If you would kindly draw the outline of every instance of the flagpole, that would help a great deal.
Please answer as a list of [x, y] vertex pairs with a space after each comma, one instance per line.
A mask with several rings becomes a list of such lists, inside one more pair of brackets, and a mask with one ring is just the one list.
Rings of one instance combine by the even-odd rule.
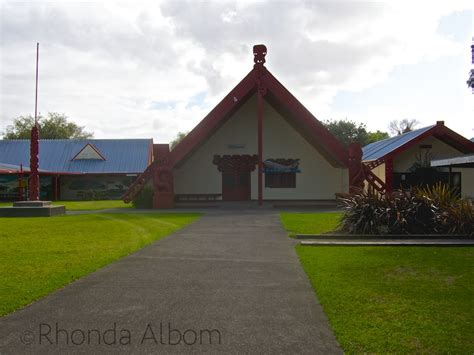
[[36, 63], [36, 77], [35, 96], [35, 125], [36, 127], [38, 123], [37, 116], [37, 109], [38, 91], [38, 73], [39, 55], [39, 43], [37, 43]]

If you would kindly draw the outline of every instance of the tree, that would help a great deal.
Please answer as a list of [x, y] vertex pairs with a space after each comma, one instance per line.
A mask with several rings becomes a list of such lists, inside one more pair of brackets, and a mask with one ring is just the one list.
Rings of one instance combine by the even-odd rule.
[[466, 82], [469, 88], [472, 88], [474, 91], [474, 69], [471, 69], [470, 74], [470, 76], [467, 82]]
[[187, 135], [190, 132], [178, 132], [177, 136], [170, 142], [170, 150], [174, 149], [178, 143], [182, 141]]
[[[49, 112], [45, 118], [39, 114], [38, 120], [41, 139], [85, 139], [93, 137], [93, 133], [84, 131], [84, 127], [80, 126], [73, 122], [70, 122], [65, 114]], [[7, 126], [3, 139], [30, 139], [30, 133], [34, 123], [34, 117], [27, 115], [15, 118], [12, 125]]]
[[388, 133], [378, 130], [374, 132], [368, 132], [368, 144], [385, 139], [389, 138], [390, 137]]
[[343, 145], [347, 147], [350, 143], [357, 142], [362, 146], [368, 144], [368, 133], [365, 124], [361, 123], [358, 124], [353, 121], [347, 120], [338, 120], [330, 121], [328, 120], [323, 123], [326, 127]]
[[395, 135], [399, 135], [413, 131], [413, 130], [419, 123], [420, 122], [415, 119], [405, 119], [401, 120], [394, 120], [390, 122], [389, 127], [391, 133]]

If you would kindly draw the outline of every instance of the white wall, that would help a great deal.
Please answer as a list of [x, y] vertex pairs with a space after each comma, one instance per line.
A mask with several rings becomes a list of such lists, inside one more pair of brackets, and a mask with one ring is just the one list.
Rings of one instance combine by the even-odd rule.
[[453, 169], [454, 172], [461, 172], [461, 186], [462, 196], [467, 198], [474, 199], [474, 170], [473, 168], [467, 169], [469, 168], [463, 168], [459, 169]]
[[441, 159], [450, 158], [462, 155], [462, 153], [450, 146], [434, 137], [428, 137], [409, 149], [401, 153], [394, 158], [394, 172], [408, 172], [409, 168], [416, 162], [415, 155], [420, 152], [419, 145], [432, 145], [430, 152], [433, 159]]
[[[320, 153], [297, 133], [269, 104], [265, 103], [263, 146], [263, 160], [271, 158], [291, 158], [300, 159], [300, 168], [302, 172], [296, 174], [296, 188], [264, 188], [263, 198], [271, 200], [298, 199], [334, 199], [337, 192], [348, 192], [348, 169], [335, 168], [330, 165]], [[257, 154], [257, 134], [256, 97], [254, 96], [237, 111], [222, 127], [182, 164], [174, 172], [176, 194], [195, 193], [222, 193], [222, 175], [212, 163], [213, 155], [238, 154]], [[257, 170], [251, 174], [251, 199], [257, 199]], [[230, 148], [228, 144], [242, 144], [244, 148], [234, 149]]]
[[381, 164], [375, 168], [371, 170], [377, 177], [384, 181], [385, 181], [385, 163]]

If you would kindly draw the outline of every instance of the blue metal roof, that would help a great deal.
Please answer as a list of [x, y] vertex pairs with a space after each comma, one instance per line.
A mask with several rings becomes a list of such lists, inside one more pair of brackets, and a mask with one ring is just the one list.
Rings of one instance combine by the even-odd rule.
[[[147, 168], [152, 150], [152, 139], [88, 139], [86, 140], [40, 140], [39, 147], [39, 165], [40, 171], [48, 172], [67, 173], [141, 173]], [[18, 166], [22, 163], [25, 170], [29, 170], [29, 154], [30, 144], [29, 140], [0, 140], [0, 163], [7, 165], [13, 165]], [[106, 160], [90, 160], [84, 159], [72, 160], [88, 143], [96, 148]]]
[[362, 161], [368, 161], [375, 160], [381, 158], [390, 153], [396, 149], [421, 135], [435, 126], [436, 125], [432, 125], [397, 136], [389, 138], [369, 144], [362, 148], [363, 154]]

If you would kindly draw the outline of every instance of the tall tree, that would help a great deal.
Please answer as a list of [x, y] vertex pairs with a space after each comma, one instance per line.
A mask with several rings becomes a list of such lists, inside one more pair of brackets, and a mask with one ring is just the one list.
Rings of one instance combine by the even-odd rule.
[[388, 133], [378, 130], [374, 132], [368, 132], [368, 144], [385, 139], [389, 138], [390, 137]]
[[389, 127], [390, 132], [395, 135], [399, 135], [413, 131], [414, 129], [419, 123], [420, 122], [415, 119], [404, 119], [400, 120], [394, 120], [390, 122]]
[[170, 142], [170, 150], [171, 150], [180, 142], [184, 139], [189, 132], [178, 132], [177, 136]]
[[350, 143], [357, 142], [361, 144], [361, 146], [368, 144], [368, 133], [365, 124], [361, 123], [357, 124], [357, 123], [353, 121], [347, 120], [334, 120], [332, 121], [328, 120], [323, 123], [326, 127], [343, 145], [348, 146]]
[[[73, 122], [69, 121], [65, 114], [52, 112], [48, 113], [46, 118], [40, 115], [39, 116], [39, 120], [40, 139], [85, 139], [93, 137], [93, 133], [85, 131], [84, 127], [80, 126]], [[34, 117], [27, 115], [15, 118], [12, 125], [7, 126], [6, 130], [3, 135], [3, 139], [29, 139], [31, 130], [34, 124]]]
[[469, 78], [467, 82], [466, 82], [469, 88], [472, 88], [474, 91], [474, 69], [471, 69]]

